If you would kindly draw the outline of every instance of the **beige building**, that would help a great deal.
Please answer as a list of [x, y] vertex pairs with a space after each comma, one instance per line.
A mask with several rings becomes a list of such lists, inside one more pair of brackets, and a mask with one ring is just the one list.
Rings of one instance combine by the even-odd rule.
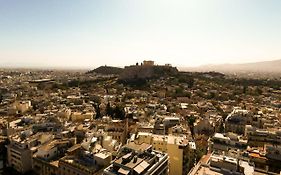
[[69, 119], [71, 115], [71, 109], [67, 108], [66, 108], [59, 110], [57, 113], [57, 117], [62, 118], [69, 120]]
[[254, 175], [254, 167], [251, 165], [246, 161], [239, 160], [233, 157], [226, 156], [222, 155], [213, 154], [210, 154], [203, 156], [201, 160], [198, 163], [188, 174], [189, 175], [240, 175]]
[[124, 144], [126, 141], [126, 136], [128, 132], [128, 121], [116, 120], [112, 120], [108, 121], [94, 121], [94, 123], [97, 127], [97, 129], [103, 129], [107, 136], [111, 136], [112, 138], [113, 139], [118, 141], [119, 142]]
[[84, 121], [85, 119], [92, 120], [94, 115], [94, 113], [92, 112], [72, 112], [70, 116], [71, 121], [74, 122]]
[[111, 153], [110, 153], [106, 151], [105, 150], [95, 154], [85, 152], [81, 150], [80, 150], [78, 154], [74, 155], [68, 155], [60, 159], [58, 164], [59, 170], [59, 174], [62, 175], [87, 175], [102, 174], [103, 169], [111, 163], [112, 157]]
[[32, 108], [31, 103], [31, 101], [17, 101], [15, 102], [14, 102], [11, 109], [18, 112], [22, 114], [26, 112]]
[[58, 160], [49, 162], [38, 158], [33, 158], [33, 170], [36, 174], [41, 175], [58, 175], [59, 173], [58, 162], [59, 162]]
[[151, 145], [145, 143], [139, 144], [135, 144], [134, 142], [130, 142], [121, 148], [120, 153], [110, 166], [109, 166], [104, 170], [103, 174], [108, 175], [141, 175], [139, 174], [146, 175], [167, 175], [168, 169], [168, 155], [158, 151], [153, 151]]
[[154, 66], [154, 61], [150, 60], [144, 60], [143, 62], [143, 66]]
[[29, 135], [27, 132], [24, 137], [22, 132], [21, 137], [20, 135], [16, 135], [10, 138], [10, 143], [7, 147], [7, 162], [9, 167], [13, 167], [16, 170], [21, 173], [29, 172], [32, 168], [32, 160], [33, 154], [37, 151], [38, 145], [45, 143], [50, 140], [53, 139], [53, 135], [49, 134], [44, 134], [40, 133], [33, 135]]
[[113, 137], [111, 136], [104, 136], [103, 141], [102, 139], [102, 144], [103, 148], [104, 148], [109, 151], [112, 152], [117, 151], [119, 147], [120, 143], [116, 140], [111, 138]]
[[265, 129], [259, 129], [250, 125], [246, 125], [245, 132], [246, 137], [247, 135], [248, 140], [248, 144], [251, 146], [263, 146], [268, 143], [273, 144], [281, 144], [281, 130], [276, 128], [277, 129], [269, 129], [271, 128]]
[[210, 151], [227, 151], [231, 149], [236, 149], [245, 150], [247, 147], [247, 139], [243, 139], [242, 137], [237, 135], [238, 134], [230, 133], [223, 134], [221, 133], [215, 133], [213, 137], [209, 139], [209, 145]]
[[161, 151], [167, 153], [168, 153], [169, 159], [169, 174], [173, 175], [176, 174], [186, 174], [186, 162], [185, 155], [187, 152], [189, 148], [188, 140], [184, 137], [179, 136], [167, 135], [158, 135], [150, 133], [140, 132], [139, 132], [136, 138], [135, 142], [139, 144], [143, 143], [150, 144], [154, 150]]

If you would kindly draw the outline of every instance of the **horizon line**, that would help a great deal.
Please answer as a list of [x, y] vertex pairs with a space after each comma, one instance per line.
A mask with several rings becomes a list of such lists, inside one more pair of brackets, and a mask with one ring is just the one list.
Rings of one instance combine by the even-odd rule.
[[[55, 65], [51, 66], [51, 65], [44, 66], [26, 65], [20, 66], [15, 64], [15, 65], [10, 64], [12, 63], [7, 63], [7, 65], [6, 66], [4, 62], [4, 65], [0, 65], [0, 69], [22, 69], [47, 70], [92, 70], [102, 66], [109, 66], [114, 67], [123, 68], [126, 66], [131, 66], [129, 65], [125, 65], [121, 66], [111, 65], [105, 64], [91, 67], [87, 66], [61, 66]], [[170, 64], [174, 67], [181, 68], [199, 68], [204, 66], [227, 65], [237, 65], [244, 64], [259, 63], [275, 61], [281, 60], [281, 58], [277, 59], [269, 60], [258, 61], [254, 62], [254, 61], [239, 63], [228, 63], [210, 64], [202, 64], [195, 66], [188, 66], [176, 65]], [[152, 59], [150, 59], [156, 62], [158, 62]], [[158, 65], [163, 65], [161, 64], [155, 64]], [[135, 64], [130, 64], [133, 65]]]

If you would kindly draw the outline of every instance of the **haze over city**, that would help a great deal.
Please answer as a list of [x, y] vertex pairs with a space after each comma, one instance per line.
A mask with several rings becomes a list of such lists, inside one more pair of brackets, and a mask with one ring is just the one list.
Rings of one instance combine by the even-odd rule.
[[276, 0], [36, 0], [0, 0], [0, 175], [281, 175], [281, 0]]
[[208, 64], [241, 63], [273, 60], [281, 58], [281, 10], [281, 1], [275, 0], [268, 1], [258, 0], [237, 0], [233, 1], [215, 0], [178, 0], [174, 1], [158, 0], [127, 1], [123, 0], [96, 1], [88, 0], [79, 1], [73, 0], [50, 0], [46, 1], [32, 0], [0, 0], [0, 67], [64, 67], [91, 68], [103, 65], [123, 66], [140, 62], [144, 59], [154, 59], [160, 64], [170, 63], [176, 66], [186, 67]]

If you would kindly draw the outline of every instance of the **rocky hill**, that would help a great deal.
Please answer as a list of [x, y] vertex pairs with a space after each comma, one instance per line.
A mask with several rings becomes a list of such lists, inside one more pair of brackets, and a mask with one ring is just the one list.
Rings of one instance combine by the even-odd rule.
[[120, 74], [119, 79], [125, 81], [129, 81], [139, 79], [144, 80], [161, 77], [162, 76], [168, 76], [173, 75], [178, 73], [178, 72], [177, 68], [169, 66], [128, 66], [126, 67], [125, 67], [123, 72]]
[[92, 73], [96, 73], [106, 75], [116, 74], [117, 75], [121, 74], [123, 72], [123, 68], [108, 66], [101, 66], [97, 68], [86, 73], [89, 73], [87, 74]]

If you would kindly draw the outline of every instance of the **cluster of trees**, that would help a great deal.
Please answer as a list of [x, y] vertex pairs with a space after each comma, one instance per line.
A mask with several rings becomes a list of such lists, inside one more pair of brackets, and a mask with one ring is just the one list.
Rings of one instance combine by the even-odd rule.
[[96, 117], [95, 117], [96, 119], [101, 118], [105, 115], [110, 116], [115, 119], [119, 119], [121, 120], [125, 119], [126, 116], [123, 105], [119, 104], [115, 105], [114, 107], [109, 104], [111, 103], [107, 103], [106, 107], [104, 112], [101, 112], [100, 105], [100, 103], [94, 103], [93, 105], [95, 109], [96, 113]]
[[100, 104], [98, 103], [94, 103], [93, 106], [95, 110], [96, 114], [95, 118], [97, 119], [102, 118], [100, 107], [99, 108]]
[[224, 85], [228, 85], [243, 86], [243, 93], [246, 93], [247, 89], [247, 87], [253, 86], [254, 87], [258, 87], [265, 86], [270, 87], [277, 90], [280, 90], [281, 85], [281, 81], [280, 80], [262, 79], [255, 79], [237, 78], [215, 78], [211, 79], [203, 78], [205, 81], [210, 82], [212, 81], [218, 84]]
[[189, 127], [191, 131], [192, 136], [194, 136], [194, 124], [196, 120], [196, 117], [192, 115], [191, 116], [187, 116], [187, 122]]
[[194, 78], [186, 74], [182, 73], [180, 74], [178, 74], [177, 78], [179, 83], [186, 83], [190, 89], [191, 88], [193, 87], [195, 82]]
[[179, 87], [175, 89], [175, 93], [171, 95], [173, 96], [171, 97], [186, 97], [190, 98], [191, 97], [191, 93], [188, 91], [184, 90], [184, 88], [180, 87]]
[[84, 88], [83, 87], [87, 88], [92, 86], [98, 83], [102, 83], [113, 79], [109, 77], [102, 77], [100, 78], [95, 79], [91, 79], [83, 80], [75, 79], [63, 84], [64, 86], [69, 87], [80, 87]]
[[208, 137], [204, 135], [198, 135], [195, 137], [196, 149], [196, 160], [199, 161], [202, 157], [203, 155], [207, 154], [208, 142]]
[[114, 107], [111, 106], [110, 103], [107, 103], [106, 109], [105, 111], [106, 115], [111, 116], [113, 118], [117, 119], [121, 119], [121, 120], [125, 119], [125, 114], [124, 107], [121, 105], [117, 105]]
[[129, 80], [120, 80], [119, 78], [118, 83], [122, 84], [126, 86], [129, 86], [135, 88], [143, 88], [149, 86], [148, 81], [148, 80], [141, 78], [137, 78], [136, 76], [136, 78]]
[[[54, 90], [55, 89], [61, 89], [65, 90], [69, 88], [78, 87], [82, 88], [87, 89], [90, 87], [95, 88], [97, 84], [101, 83], [105, 83], [105, 82], [113, 80], [116, 77], [99, 77], [101, 78], [93, 79], [82, 79], [84, 80], [78, 79], [74, 79], [67, 82], [59, 83], [61, 82], [53, 82], [51, 86], [50, 85], [50, 89]], [[40, 84], [37, 85], [38, 89], [48, 89], [44, 83]]]

